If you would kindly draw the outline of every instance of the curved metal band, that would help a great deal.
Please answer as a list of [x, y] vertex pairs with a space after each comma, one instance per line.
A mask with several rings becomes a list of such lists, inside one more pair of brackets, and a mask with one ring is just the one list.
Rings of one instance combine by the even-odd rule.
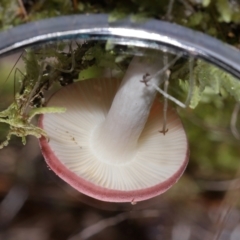
[[141, 40], [168, 46], [185, 51], [187, 54], [202, 58], [216, 65], [237, 77], [240, 78], [240, 51], [209, 36], [199, 32], [194, 31], [178, 25], [158, 20], [149, 20], [145, 22], [133, 22], [129, 19], [124, 20], [112, 23], [108, 23], [108, 15], [104, 14], [89, 14], [87, 15], [78, 15], [64, 16], [43, 20], [22, 25], [0, 33], [0, 55], [8, 53], [31, 45], [49, 41], [51, 40], [77, 38], [93, 38], [94, 36], [111, 37], [115, 37], [128, 40], [137, 41]]

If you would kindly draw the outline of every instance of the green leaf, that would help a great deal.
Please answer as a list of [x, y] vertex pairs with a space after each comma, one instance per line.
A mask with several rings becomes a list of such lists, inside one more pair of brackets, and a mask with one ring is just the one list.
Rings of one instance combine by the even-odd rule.
[[208, 7], [211, 2], [211, 0], [203, 0], [202, 3], [202, 4], [204, 7]]
[[197, 64], [198, 64], [197, 68], [197, 72], [196, 76], [201, 88], [203, 89], [207, 86], [211, 87], [213, 90], [215, 94], [223, 94], [222, 90], [227, 92], [230, 95], [235, 98], [236, 101], [240, 101], [240, 80], [239, 80], [231, 75], [220, 69], [219, 68], [207, 63], [200, 60], [199, 60]]
[[[195, 80], [195, 85], [193, 88], [192, 97], [190, 103], [190, 108], [196, 108], [200, 102], [213, 102], [217, 108], [222, 107], [222, 101], [229, 96], [233, 97], [238, 103], [240, 100], [240, 81], [231, 75], [220, 69], [212, 65], [201, 60], [198, 60], [193, 70], [193, 76]], [[182, 67], [178, 72], [178, 77], [175, 73], [175, 78], [181, 79], [179, 83], [180, 88], [187, 94], [189, 90], [189, 74], [186, 72], [184, 77], [184, 70], [186, 70], [186, 67]]]
[[232, 18], [232, 14], [233, 12], [231, 8], [228, 0], [218, 0], [217, 2], [216, 0], [216, 5], [219, 12], [221, 16], [221, 17], [220, 21], [221, 20], [228, 23], [230, 22]]

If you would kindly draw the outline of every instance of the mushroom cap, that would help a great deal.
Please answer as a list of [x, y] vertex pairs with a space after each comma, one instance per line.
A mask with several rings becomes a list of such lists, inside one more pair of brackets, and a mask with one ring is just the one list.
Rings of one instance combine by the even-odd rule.
[[[148, 199], [158, 195], [169, 189], [173, 184], [177, 182], [187, 166], [189, 155], [188, 141], [180, 119], [175, 110], [169, 107], [167, 113], [167, 125], [168, 131], [165, 135], [159, 132], [163, 125], [163, 105], [160, 101], [155, 100], [152, 106], [147, 122], [139, 139], [134, 157], [127, 162], [119, 163], [108, 161], [102, 157], [100, 152], [95, 148], [94, 133], [98, 127], [102, 124], [105, 119], [115, 94], [120, 84], [120, 80], [106, 78], [104, 79], [92, 79], [78, 82], [62, 88], [51, 97], [47, 106], [64, 107], [67, 109], [65, 113], [57, 114], [46, 114], [41, 116], [39, 120], [39, 126], [45, 130], [48, 135], [49, 140], [43, 137], [40, 140], [40, 146], [44, 157], [48, 165], [57, 175], [79, 191], [89, 196], [103, 201], [116, 202], [136, 202]], [[108, 146], [102, 151], [111, 151]]]

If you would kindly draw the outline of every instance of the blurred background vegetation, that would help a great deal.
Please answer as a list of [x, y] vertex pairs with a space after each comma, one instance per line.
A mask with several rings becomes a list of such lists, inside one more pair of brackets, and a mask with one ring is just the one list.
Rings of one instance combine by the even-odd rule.
[[73, 0], [53, 0], [49, 1], [45, 0], [1, 0], [0, 11], [0, 28], [4, 30], [20, 24], [41, 19], [64, 15], [90, 13], [109, 13], [111, 21], [130, 15], [137, 20], [139, 19], [150, 18], [160, 19], [169, 21], [195, 29], [216, 37], [237, 47], [239, 47], [239, 40], [240, 4], [238, 0], [153, 0], [149, 1], [145, 0], [89, 0], [85, 1]]
[[[240, 228], [239, 195], [240, 181], [239, 177], [240, 143], [239, 136], [233, 134], [231, 127], [232, 116], [239, 105], [238, 92], [232, 94], [224, 88], [216, 93], [216, 86], [211, 84], [223, 74], [214, 75], [211, 70], [206, 74], [212, 81], [201, 94], [201, 98], [196, 107], [183, 110], [179, 109], [189, 140], [191, 155], [189, 165], [184, 175], [178, 183], [166, 193], [151, 200], [134, 205], [105, 203], [89, 198], [77, 192], [59, 179], [47, 167], [40, 153], [37, 140], [30, 137], [25, 148], [18, 139], [13, 139], [10, 145], [0, 151], [0, 239], [7, 240], [39, 240], [116, 239], [170, 239], [174, 240], [203, 239], [227, 239], [236, 240], [240, 239]], [[0, 7], [0, 29], [5, 30], [24, 23], [50, 17], [73, 14], [94, 13], [110, 13], [109, 21], [113, 21], [129, 15], [138, 22], [148, 18], [160, 19], [172, 22], [206, 33], [240, 49], [240, 2], [236, 0], [109, 0], [49, 0], [1, 0]], [[0, 59], [1, 80], [0, 105], [1, 110], [6, 107], [14, 100], [14, 78], [13, 73], [8, 79], [8, 75], [18, 56], [14, 55]], [[2, 141], [7, 131], [6, 127], [1, 125], [0, 132]], [[240, 122], [239, 117], [235, 127], [240, 130]], [[18, 68], [22, 67], [23, 63], [19, 61]], [[186, 80], [189, 76], [184, 76], [180, 79]]]

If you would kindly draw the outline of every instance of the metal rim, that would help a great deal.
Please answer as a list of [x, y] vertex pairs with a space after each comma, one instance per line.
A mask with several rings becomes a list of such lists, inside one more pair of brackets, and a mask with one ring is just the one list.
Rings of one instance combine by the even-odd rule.
[[75, 15], [52, 18], [21, 25], [0, 33], [0, 56], [22, 48], [36, 44], [60, 39], [83, 38], [92, 38], [97, 36], [106, 37], [114, 37], [135, 41], [142, 40], [173, 47], [183, 51], [190, 55], [200, 58], [212, 63], [239, 78], [240, 78], [240, 51], [209, 36], [175, 24], [158, 20], [149, 20], [142, 22], [132, 22], [130, 18], [115, 22], [108, 22], [108, 14], [89, 14], [85, 15]]

